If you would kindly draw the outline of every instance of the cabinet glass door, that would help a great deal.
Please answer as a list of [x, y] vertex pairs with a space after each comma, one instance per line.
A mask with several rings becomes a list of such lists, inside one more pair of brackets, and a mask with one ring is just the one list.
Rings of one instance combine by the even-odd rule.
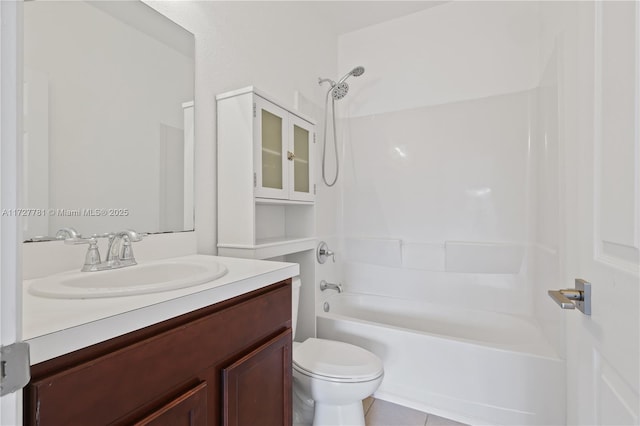
[[290, 190], [290, 198], [294, 200], [312, 201], [314, 197], [313, 172], [314, 148], [315, 150], [313, 127], [310, 123], [290, 114], [290, 148], [292, 151], [289, 156], [290, 162], [290, 172], [293, 181]]
[[256, 109], [255, 116], [257, 129], [254, 135], [258, 138], [255, 142], [256, 170], [255, 195], [260, 197], [288, 199], [288, 180], [287, 157], [288, 129], [287, 124], [288, 113], [282, 109], [260, 97], [256, 95], [255, 100]]

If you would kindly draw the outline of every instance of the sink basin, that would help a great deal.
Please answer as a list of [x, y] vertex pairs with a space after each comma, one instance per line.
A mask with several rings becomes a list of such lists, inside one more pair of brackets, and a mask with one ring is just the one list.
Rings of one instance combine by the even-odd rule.
[[50, 298], [77, 299], [114, 297], [153, 293], [195, 286], [218, 279], [227, 273], [227, 269], [224, 265], [212, 260], [205, 261], [175, 260], [170, 260], [145, 263], [118, 269], [95, 272], [68, 272], [51, 276], [33, 281], [28, 290], [33, 295]]

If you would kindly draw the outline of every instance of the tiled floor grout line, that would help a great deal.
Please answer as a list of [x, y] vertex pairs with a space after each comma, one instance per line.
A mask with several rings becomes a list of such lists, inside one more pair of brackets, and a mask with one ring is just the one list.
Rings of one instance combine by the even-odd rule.
[[[459, 426], [466, 426], [464, 424], [424, 412], [384, 401], [373, 398], [367, 400], [367, 404], [363, 403], [366, 408], [364, 411], [366, 423], [367, 426], [389, 426], [388, 424], [380, 422], [381, 418], [385, 418], [387, 423], [399, 412], [406, 409], [406, 412], [412, 412], [413, 419], [405, 418], [406, 423], [401, 423], [407, 426], [411, 425], [416, 426], [432, 426], [436, 424], [440, 425]], [[389, 412], [386, 410], [392, 410], [392, 418], [388, 417]], [[416, 418], [417, 414], [421, 419]]]

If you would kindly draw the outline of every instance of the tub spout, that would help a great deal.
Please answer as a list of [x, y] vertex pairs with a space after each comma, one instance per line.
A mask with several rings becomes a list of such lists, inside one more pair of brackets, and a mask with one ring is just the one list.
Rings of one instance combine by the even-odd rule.
[[324, 280], [323, 279], [320, 283], [320, 290], [323, 291], [330, 289], [337, 290], [339, 294], [340, 293], [343, 292], [343, 288], [341, 284], [339, 284], [329, 283]]

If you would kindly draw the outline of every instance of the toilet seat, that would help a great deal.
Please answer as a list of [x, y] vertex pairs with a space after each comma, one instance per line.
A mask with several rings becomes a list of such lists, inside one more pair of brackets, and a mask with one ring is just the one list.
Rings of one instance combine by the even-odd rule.
[[335, 382], [364, 382], [379, 379], [383, 374], [383, 365], [381, 360], [371, 352], [357, 346], [342, 342], [313, 338], [309, 338], [304, 342], [295, 346], [293, 353], [293, 367], [295, 371], [310, 377]]

